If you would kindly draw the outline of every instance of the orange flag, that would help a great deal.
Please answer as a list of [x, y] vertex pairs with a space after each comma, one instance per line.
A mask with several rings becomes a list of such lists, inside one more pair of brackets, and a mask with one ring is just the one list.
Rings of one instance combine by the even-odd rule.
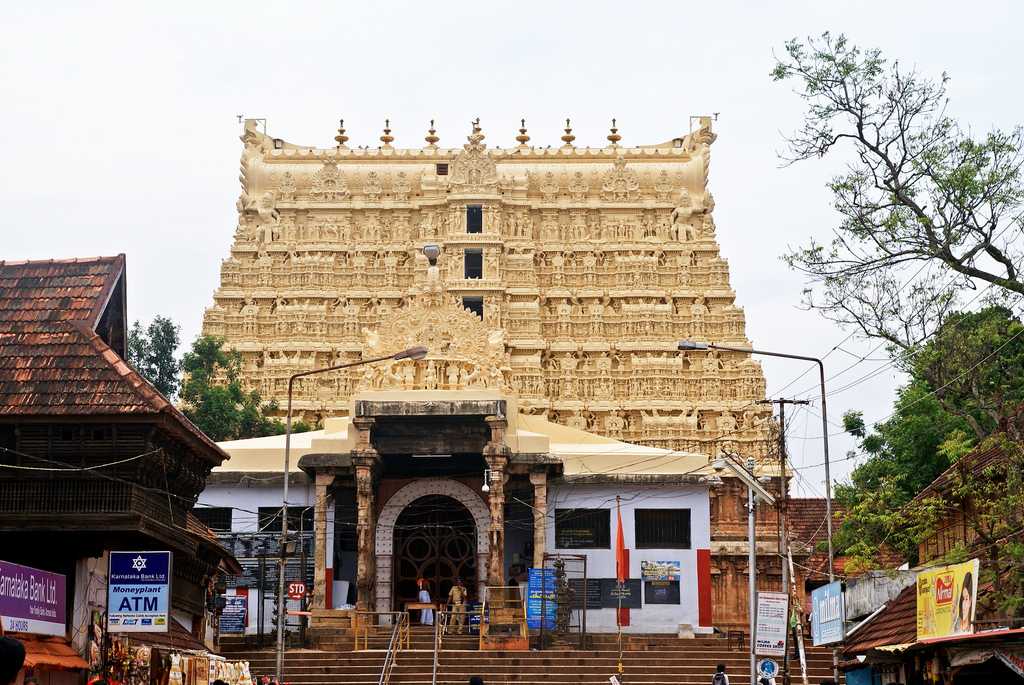
[[623, 528], [619, 498], [616, 498], [617, 516], [616, 555], [616, 562], [617, 582], [624, 583], [627, 581], [629, 572], [628, 563], [628, 553], [625, 547]]

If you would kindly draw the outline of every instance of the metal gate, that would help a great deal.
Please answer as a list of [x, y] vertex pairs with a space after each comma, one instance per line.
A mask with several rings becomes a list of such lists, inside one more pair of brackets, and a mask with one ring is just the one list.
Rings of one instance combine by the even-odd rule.
[[589, 643], [587, 629], [587, 609], [600, 608], [600, 586], [587, 576], [587, 559], [586, 555], [545, 553], [542, 577], [550, 586], [541, 591], [540, 604], [540, 645], [542, 649], [550, 646], [574, 644], [581, 649], [586, 649]]

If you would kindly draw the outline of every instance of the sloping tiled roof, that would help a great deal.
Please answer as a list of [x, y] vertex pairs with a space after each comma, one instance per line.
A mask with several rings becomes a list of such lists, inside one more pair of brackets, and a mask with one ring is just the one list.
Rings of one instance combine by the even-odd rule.
[[881, 646], [906, 644], [915, 642], [917, 636], [916, 609], [916, 582], [905, 589], [898, 595], [876, 616], [847, 639], [844, 651], [847, 656], [853, 656]]
[[229, 457], [106, 344], [95, 329], [125, 268], [124, 255], [114, 257], [26, 262], [0, 262], [0, 416], [94, 416], [153, 415], [165, 420], [169, 427], [200, 446], [208, 459], [220, 463]]
[[973, 474], [979, 474], [989, 467], [998, 463], [1007, 457], [1005, 453], [1000, 447], [994, 447], [986, 450], [976, 450], [962, 457], [949, 467], [915, 497], [915, 501], [944, 492], [950, 488], [957, 473], [964, 469]]
[[[827, 527], [825, 522], [827, 508], [825, 498], [790, 498], [788, 502], [787, 515], [788, 530], [794, 553], [804, 552], [810, 555], [803, 565], [821, 576], [819, 579], [826, 577], [828, 572], [828, 558], [827, 551], [818, 549], [819, 544], [827, 542]], [[877, 567], [882, 569], [895, 568], [904, 563], [904, 559], [886, 547], [875, 560]], [[844, 507], [833, 500], [833, 535], [842, 522], [845, 512]], [[845, 574], [847, 558], [839, 554], [834, 560], [834, 572], [840, 575]]]

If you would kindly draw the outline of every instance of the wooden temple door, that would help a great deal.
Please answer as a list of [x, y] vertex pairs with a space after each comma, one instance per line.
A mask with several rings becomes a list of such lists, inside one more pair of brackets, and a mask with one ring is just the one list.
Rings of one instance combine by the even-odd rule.
[[400, 611], [406, 603], [417, 599], [417, 580], [421, 578], [427, 580], [432, 600], [444, 602], [456, 578], [462, 577], [471, 596], [475, 593], [477, 574], [476, 525], [470, 512], [458, 501], [444, 495], [430, 495], [418, 499], [409, 504], [399, 516], [395, 525], [393, 608]]

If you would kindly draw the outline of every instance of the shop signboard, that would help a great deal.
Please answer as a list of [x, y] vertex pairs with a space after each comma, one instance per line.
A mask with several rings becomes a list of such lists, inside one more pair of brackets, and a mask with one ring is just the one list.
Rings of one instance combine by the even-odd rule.
[[224, 598], [226, 603], [221, 613], [220, 618], [219, 626], [221, 634], [243, 634], [246, 628], [248, 605], [248, 594], [237, 594], [235, 595], [226, 595]]
[[833, 644], [842, 641], [844, 637], [844, 623], [845, 619], [844, 598], [841, 581], [834, 581], [812, 591], [811, 634], [813, 646]]
[[554, 569], [546, 569], [530, 568], [528, 577], [527, 598], [526, 606], [527, 610], [527, 621], [529, 629], [540, 629], [543, 625], [543, 629], [553, 629], [555, 625], [556, 606], [555, 595], [555, 574]]
[[66, 579], [63, 575], [0, 560], [0, 624], [3, 632], [18, 632], [34, 634], [64, 636], [66, 632]]
[[641, 560], [641, 576], [644, 581], [676, 581], [680, 580], [681, 572], [681, 564], [679, 560], [667, 561], [660, 560], [656, 561]]
[[769, 656], [785, 656], [788, 620], [788, 594], [776, 592], [757, 592], [755, 651], [756, 655]]
[[979, 559], [974, 559], [965, 563], [932, 568], [919, 572], [917, 578], [917, 639], [921, 640], [970, 633], [974, 632], [974, 621], [979, 569]]
[[140, 632], [167, 632], [169, 627], [169, 612], [172, 557], [170, 551], [110, 551], [109, 557], [108, 594], [107, 600], [109, 633]]

